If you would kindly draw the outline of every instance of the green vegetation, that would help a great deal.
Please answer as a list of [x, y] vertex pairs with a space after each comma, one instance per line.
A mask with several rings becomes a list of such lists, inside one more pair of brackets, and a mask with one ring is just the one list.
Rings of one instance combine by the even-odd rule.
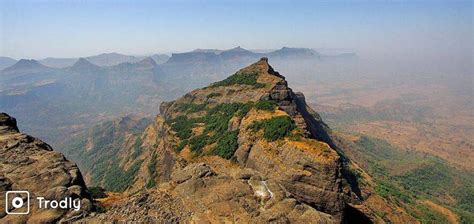
[[177, 117], [171, 121], [172, 123], [171, 128], [175, 131], [177, 136], [182, 140], [188, 139], [192, 134], [192, 128], [194, 127], [194, 123], [185, 116], [183, 115]]
[[139, 134], [135, 134], [131, 140], [134, 142], [131, 148], [131, 154], [127, 161], [132, 161], [133, 163], [129, 169], [125, 170], [119, 166], [120, 162], [117, 156], [122, 148], [126, 145], [124, 135], [116, 137], [117, 131], [116, 126], [114, 126], [113, 122], [105, 122], [105, 123], [94, 128], [92, 132], [92, 142], [93, 148], [88, 151], [84, 150], [87, 144], [87, 138], [85, 137], [79, 138], [84, 140], [82, 140], [75, 142], [67, 150], [72, 153], [72, 157], [78, 161], [80, 161], [81, 170], [91, 172], [91, 182], [105, 188], [109, 191], [123, 191], [133, 184], [134, 180], [142, 161], [138, 159], [142, 152], [142, 141]]
[[409, 209], [409, 213], [414, 217], [418, 219], [421, 223], [425, 224], [437, 223], [441, 224], [443, 223], [447, 224], [451, 223], [445, 216], [425, 205], [421, 204], [418, 204], [414, 207], [416, 208], [416, 212], [412, 210], [410, 211]]
[[106, 121], [108, 122], [104, 122], [100, 127], [92, 129], [92, 136], [94, 136], [94, 148], [98, 149], [106, 147], [111, 144], [113, 143], [114, 137], [114, 131], [115, 133], [114, 125], [112, 121]]
[[186, 140], [182, 140], [176, 147], [175, 145], [175, 151], [179, 153], [180, 152], [184, 149], [184, 148], [189, 142], [189, 140], [188, 139], [184, 139]]
[[187, 103], [186, 103], [182, 104], [179, 104], [177, 107], [179, 111], [184, 112], [188, 112], [192, 113], [202, 111], [205, 109], [206, 109], [206, 104]]
[[221, 96], [223, 94], [214, 92], [207, 95], [208, 100], [210, 98]]
[[152, 156], [152, 157], [147, 166], [149, 176], [149, 180], [147, 182], [145, 187], [149, 189], [150, 188], [152, 188], [156, 186], [156, 184], [155, 180], [157, 171], [156, 168], [156, 163], [157, 155], [155, 152]]
[[402, 190], [398, 187], [394, 185], [387, 181], [381, 180], [376, 187], [375, 190], [379, 195], [385, 198], [395, 197], [396, 199], [400, 199], [404, 202], [407, 203], [411, 203], [414, 201], [413, 200], [412, 196]]
[[104, 180], [104, 184], [105, 188], [111, 191], [118, 191], [120, 192], [126, 190], [133, 182], [135, 178], [136, 174], [141, 166], [142, 160], [136, 160], [129, 169], [125, 171], [116, 164], [118, 163], [112, 163], [108, 170], [107, 175], [105, 175]]
[[403, 175], [395, 177], [406, 189], [418, 194], [427, 194], [435, 196], [440, 193], [442, 193], [443, 189], [454, 186], [454, 183], [449, 168], [443, 165], [436, 162], [432, 162], [410, 171]]
[[230, 132], [226, 132], [217, 142], [217, 146], [211, 151], [211, 154], [221, 156], [222, 158], [229, 159], [231, 158], [238, 147], [238, 141], [237, 143], [238, 138], [239, 130], [235, 130]]
[[202, 134], [194, 137], [190, 139], [189, 143], [191, 151], [196, 153], [199, 154], [201, 153], [205, 145], [206, 147], [208, 137], [206, 134]]
[[235, 74], [221, 81], [213, 83], [210, 87], [226, 86], [235, 85], [248, 85], [252, 86], [256, 88], [262, 88], [266, 85], [262, 83], [258, 83], [257, 80], [258, 74], [256, 73], [235, 73]]
[[275, 102], [267, 100], [262, 100], [255, 103], [255, 108], [259, 110], [272, 111], [277, 107], [277, 104]]
[[[454, 198], [456, 202], [455, 206], [451, 207], [449, 202], [443, 206], [450, 208], [459, 215], [463, 223], [474, 223], [474, 175], [471, 173], [465, 173], [466, 171], [461, 171], [451, 167], [437, 160], [426, 162], [426, 163], [415, 169], [405, 173], [405, 174], [394, 177], [394, 180], [400, 184], [405, 189], [421, 198], [427, 198], [443, 205], [443, 201], [439, 198]], [[425, 212], [428, 215], [434, 217], [433, 214]]]
[[214, 132], [215, 135], [220, 135], [227, 131], [228, 127], [229, 120], [235, 115], [241, 117], [245, 116], [251, 108], [251, 104], [233, 103], [228, 104], [220, 104], [210, 109], [207, 114], [203, 119], [205, 124], [205, 131], [206, 133], [210, 132]]
[[286, 137], [290, 135], [292, 130], [293, 130], [297, 127], [296, 126], [291, 118], [287, 116], [277, 116], [279, 117], [274, 117], [272, 118], [259, 121], [255, 121], [249, 128], [253, 130], [253, 131], [257, 131], [263, 129], [264, 129], [264, 138], [268, 140], [269, 141], [273, 141]]
[[[446, 218], [428, 206], [418, 203], [417, 200], [430, 200], [451, 210], [457, 214], [460, 218], [462, 223], [474, 223], [474, 174], [454, 168], [448, 165], [441, 159], [419, 153], [403, 151], [391, 145], [387, 141], [366, 136], [362, 136], [350, 147], [354, 148], [352, 157], [357, 161], [365, 161], [360, 163], [369, 174], [374, 177], [378, 185], [374, 188], [378, 194], [383, 197], [396, 202], [406, 208], [407, 211], [422, 223], [447, 223]], [[456, 202], [454, 205], [450, 202], [443, 201], [443, 198], [453, 198]], [[400, 168], [406, 168], [411, 167], [400, 174]], [[403, 204], [398, 203], [398, 201], [403, 202]], [[394, 176], [392, 173], [398, 173]]]
[[[210, 150], [209, 154], [221, 156], [226, 159], [230, 159], [238, 147], [237, 139], [239, 130], [229, 131], [229, 121], [234, 117], [243, 117], [254, 107], [260, 110], [274, 110], [276, 106], [275, 102], [267, 101], [259, 101], [259, 102], [219, 104], [211, 108], [206, 108], [207, 115], [200, 118], [189, 119], [183, 115], [176, 118], [170, 121], [172, 129], [176, 132], [181, 141], [175, 148], [179, 153], [186, 145], [190, 146], [191, 151], [198, 155], [202, 154], [202, 149], [207, 145], [216, 143], [216, 146]], [[271, 141], [290, 135], [290, 133], [296, 126], [292, 120], [286, 116], [281, 116], [256, 123], [251, 126], [255, 130], [264, 129], [264, 137]], [[205, 126], [202, 134], [195, 136], [192, 135], [192, 128], [201, 123]], [[193, 108], [195, 104], [185, 104], [189, 106], [182, 106], [188, 111], [192, 111], [188, 108]], [[197, 108], [205, 108], [200, 106]]]
[[[202, 117], [198, 118], [189, 119], [185, 116], [180, 116], [170, 121], [172, 129], [176, 132], [181, 141], [178, 145], [175, 146], [176, 151], [181, 151], [186, 145], [190, 146], [191, 151], [198, 155], [202, 154], [202, 149], [207, 145], [217, 143], [215, 147], [210, 150], [210, 154], [218, 155], [227, 159], [231, 158], [238, 145], [237, 142], [238, 131], [229, 131], [228, 128], [229, 121], [234, 117], [244, 117], [250, 110], [254, 104], [250, 102], [248, 103], [237, 103], [219, 104], [211, 108], [206, 108], [206, 115]], [[192, 133], [192, 128], [196, 126], [199, 123], [203, 124], [204, 129], [202, 134], [195, 136]]]
[[454, 193], [454, 195], [457, 200], [457, 204], [459, 209], [467, 211], [471, 213], [471, 217], [473, 221], [474, 219], [474, 186], [470, 185], [472, 186], [468, 186], [456, 189]]
[[[85, 133], [71, 140], [64, 149], [64, 153], [71, 159], [77, 162], [80, 168], [83, 173], [90, 173], [91, 180], [91, 184], [102, 187], [108, 191], [122, 191], [128, 188], [135, 181], [135, 177], [142, 161], [139, 159], [143, 152], [141, 134], [151, 120], [147, 119], [140, 119], [132, 126], [128, 126], [124, 131], [122, 122], [117, 122], [109, 121], [93, 127], [89, 133]], [[127, 170], [120, 164], [132, 164]], [[130, 139], [126, 138], [131, 142], [126, 142], [125, 136], [131, 134]], [[130, 146], [129, 151], [124, 151], [124, 147]], [[127, 158], [121, 159], [122, 154]]]
[[93, 187], [89, 187], [88, 189], [92, 197], [92, 198], [96, 199], [100, 198], [104, 198], [108, 196], [105, 193], [105, 189], [101, 187], [95, 186]]
[[140, 137], [141, 136], [138, 136], [135, 141], [133, 149], [134, 149], [134, 151], [131, 156], [131, 159], [134, 160], [140, 156], [142, 152], [141, 145], [142, 145], [142, 141]]

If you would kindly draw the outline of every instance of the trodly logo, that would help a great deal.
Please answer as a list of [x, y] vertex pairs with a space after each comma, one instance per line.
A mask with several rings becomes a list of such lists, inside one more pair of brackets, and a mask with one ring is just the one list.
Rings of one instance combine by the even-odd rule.
[[30, 195], [28, 191], [7, 191], [6, 193], [5, 208], [5, 212], [8, 214], [29, 214], [30, 210]]
[[[5, 210], [7, 214], [12, 214], [16, 215], [25, 214], [29, 214], [30, 210], [30, 193], [27, 191], [6, 191], [6, 199]], [[80, 199], [74, 199], [70, 197], [66, 197], [61, 200], [48, 200], [43, 197], [39, 196], [36, 198], [38, 203], [36, 203], [39, 209], [54, 209], [58, 208], [65, 209], [72, 209], [75, 211], [80, 211], [81, 203]]]
[[81, 201], [78, 199], [73, 200], [71, 197], [67, 197], [59, 201], [53, 200], [47, 200], [43, 197], [37, 197], [37, 199], [39, 203], [39, 207], [40, 209], [45, 208], [59, 208], [57, 207], [64, 209], [74, 209], [75, 211], [79, 211], [81, 206], [80, 203]]

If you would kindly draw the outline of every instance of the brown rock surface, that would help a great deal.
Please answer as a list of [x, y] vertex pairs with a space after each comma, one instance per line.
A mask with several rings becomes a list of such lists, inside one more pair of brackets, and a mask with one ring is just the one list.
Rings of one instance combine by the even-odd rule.
[[[2, 205], [0, 213], [0, 223], [6, 223], [10, 222], [14, 223], [29, 222], [38, 223], [74, 220], [86, 216], [92, 209], [92, 205], [90, 197], [80, 171], [74, 163], [69, 161], [60, 153], [55, 151], [47, 144], [38, 139], [19, 132], [15, 119], [4, 113], [0, 113], [0, 204]], [[6, 197], [5, 193], [12, 190], [21, 190], [30, 192], [30, 213], [27, 215], [7, 215], [3, 207], [5, 204]], [[36, 198], [39, 196], [48, 199], [61, 200], [67, 197], [81, 201], [81, 207], [80, 211], [56, 209], [39, 209]]]

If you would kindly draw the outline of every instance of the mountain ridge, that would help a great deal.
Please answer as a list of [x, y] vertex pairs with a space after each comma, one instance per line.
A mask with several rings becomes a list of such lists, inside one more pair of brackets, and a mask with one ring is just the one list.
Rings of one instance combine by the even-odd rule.
[[[119, 209], [138, 200], [148, 201], [144, 206], [154, 206], [158, 203], [169, 203], [170, 209], [185, 203], [182, 211], [194, 213], [192, 217], [184, 216], [173, 209], [169, 211], [171, 220], [229, 222], [237, 213], [241, 221], [259, 220], [265, 222], [272, 220], [299, 222], [339, 222], [380, 220], [369, 205], [363, 204], [363, 199], [370, 194], [360, 195], [345, 177], [346, 169], [340, 154], [323, 140], [329, 136], [327, 127], [313, 110], [309, 110], [301, 93], [295, 93], [289, 88], [285, 79], [269, 65], [266, 57], [238, 71], [226, 79], [214, 83], [206, 87], [194, 90], [173, 101], [161, 103], [159, 116], [141, 133], [125, 134], [123, 138], [112, 138], [99, 148], [107, 149], [107, 155], [118, 159], [112, 163], [105, 161], [95, 153], [83, 151], [86, 145], [104, 144], [103, 140], [79, 144], [66, 149], [70, 152], [81, 152], [97, 166], [92, 167], [92, 175], [102, 175], [100, 179], [108, 184], [123, 183], [119, 188], [128, 192], [140, 192], [135, 196], [128, 197], [105, 214], [96, 218], [102, 220], [111, 216], [115, 219], [124, 221], [136, 218], [143, 221], [163, 221], [163, 215], [137, 214]], [[394, 218], [396, 206], [377, 200], [391, 212], [390, 219]], [[103, 173], [97, 167], [107, 167], [115, 171]], [[412, 221], [404, 212], [398, 219]], [[165, 202], [151, 195], [172, 198]], [[221, 211], [219, 206], [230, 206], [231, 210]], [[199, 209], [202, 205], [206, 208], [205, 212]], [[314, 119], [305, 118], [309, 113]], [[227, 198], [223, 202], [218, 198]], [[316, 125], [310, 122], [321, 123]]]
[[[155, 62], [159, 64], [163, 63], [168, 60], [169, 56], [162, 54], [155, 54], [148, 56], [135, 56], [127, 55], [113, 52], [111, 53], [104, 53], [97, 55], [82, 57], [92, 63], [102, 67], [107, 66], [112, 66], [117, 65], [121, 63], [128, 62], [133, 63], [138, 62], [148, 57], [152, 57]], [[80, 58], [56, 58], [51, 57], [37, 60], [44, 65], [56, 68], [64, 68], [72, 66]]]

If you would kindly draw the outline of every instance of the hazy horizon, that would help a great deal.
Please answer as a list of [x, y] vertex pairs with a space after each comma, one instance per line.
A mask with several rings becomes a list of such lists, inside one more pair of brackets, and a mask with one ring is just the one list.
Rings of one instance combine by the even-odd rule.
[[[176, 54], [183, 53], [191, 52], [197, 50], [230, 50], [239, 47], [244, 48], [239, 45], [233, 46], [235, 47], [222, 49], [197, 47], [193, 49], [185, 51], [178, 51], [156, 52], [151, 52], [147, 53], [135, 54], [131, 53], [131, 54], [115, 51], [103, 52], [96, 54], [76, 56], [66, 57], [61, 57], [47, 56], [31, 58], [21, 58], [11, 57], [4, 55], [0, 55], [0, 57], [6, 57], [11, 58], [17, 60], [26, 59], [41, 60], [49, 58], [62, 58], [66, 59], [81, 58], [85, 58], [93, 56], [96, 56], [104, 54], [118, 54], [138, 57], [151, 56], [157, 54], [161, 54], [171, 56], [176, 53]], [[267, 49], [255, 49], [243, 48], [250, 51], [257, 53], [266, 53], [284, 48], [284, 47], [291, 48], [300, 48], [311, 49], [316, 51], [325, 55], [332, 55], [346, 53], [358, 53], [352, 49], [332, 48], [313, 48], [301, 46], [280, 46], [282, 47]], [[338, 53], [332, 53], [336, 51]]]
[[393, 57], [425, 60], [435, 63], [445, 60], [466, 64], [472, 63], [473, 49], [473, 18], [471, 1], [451, 1], [447, 2], [433, 1], [409, 2], [401, 1], [391, 2], [339, 1], [335, 2], [311, 1], [294, 2], [286, 1], [242, 1], [238, 2], [198, 1], [162, 1], [158, 2], [148, 1], [129, 2], [117, 1], [1, 1], [0, 34], [0, 55], [17, 59], [54, 57], [59, 58], [84, 57], [109, 52], [115, 52], [132, 55], [191, 51], [197, 48], [228, 49], [238, 46], [248, 49], [277, 49], [285, 46], [315, 48], [338, 48], [351, 49], [363, 56], [373, 58]]

